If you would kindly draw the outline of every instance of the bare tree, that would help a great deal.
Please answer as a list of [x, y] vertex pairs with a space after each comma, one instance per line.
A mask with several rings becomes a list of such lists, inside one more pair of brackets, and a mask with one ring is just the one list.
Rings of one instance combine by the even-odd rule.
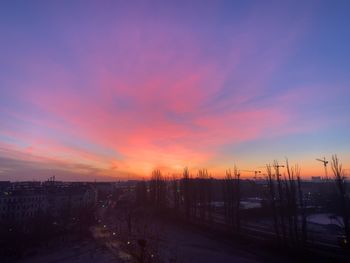
[[241, 220], [240, 215], [240, 202], [241, 198], [240, 187], [240, 174], [236, 166], [234, 166], [234, 177], [232, 177], [231, 170], [227, 170], [225, 178], [223, 182], [224, 207], [225, 215], [225, 219], [226, 223], [231, 227], [229, 228], [236, 232], [240, 231]]
[[195, 182], [198, 186], [198, 200], [199, 212], [199, 216], [202, 222], [204, 222], [206, 219], [206, 185], [205, 185], [207, 177], [206, 171], [203, 169], [202, 171], [201, 168], [198, 172], [197, 179], [196, 177]]
[[186, 167], [183, 172], [183, 177], [181, 181], [181, 188], [182, 200], [186, 217], [188, 219], [190, 218], [191, 214], [191, 203], [190, 192], [191, 188], [190, 181], [190, 176], [188, 168]]
[[[302, 244], [305, 245], [307, 235], [305, 207], [304, 208], [303, 197], [301, 187], [300, 170], [298, 166], [290, 167], [288, 160], [286, 158], [286, 166], [288, 178], [285, 177], [286, 198], [286, 208], [287, 206], [286, 212], [288, 219], [289, 236], [289, 240], [293, 243], [298, 246], [300, 245], [300, 240], [302, 240]], [[299, 219], [298, 198], [299, 200], [299, 205], [301, 216], [301, 227], [299, 227]], [[302, 234], [302, 238], [300, 238], [299, 232], [303, 233]], [[298, 193], [296, 192], [298, 187]]]
[[139, 182], [136, 185], [136, 201], [137, 205], [141, 206], [147, 204], [148, 200], [147, 189], [147, 185], [145, 181], [144, 180]]
[[234, 167], [234, 173], [235, 191], [234, 199], [235, 211], [235, 215], [236, 213], [235, 219], [235, 223], [236, 231], [239, 232], [240, 230], [241, 223], [240, 212], [241, 191], [240, 190], [240, 173], [235, 164]]
[[155, 207], [157, 210], [165, 208], [166, 204], [166, 182], [160, 171], [161, 170], [154, 170], [151, 177], [150, 184], [150, 198], [152, 203]]
[[176, 213], [177, 212], [179, 211], [180, 203], [180, 195], [179, 184], [178, 179], [174, 176], [173, 175], [171, 182], [171, 187], [173, 203], [173, 207]]
[[342, 219], [343, 226], [345, 239], [344, 242], [349, 248], [350, 246], [349, 244], [350, 240], [350, 226], [349, 217], [350, 219], [349, 213], [350, 207], [349, 202], [349, 198], [347, 192], [347, 184], [346, 184], [344, 172], [342, 168], [342, 164], [340, 163], [338, 158], [337, 155], [333, 155], [332, 158], [331, 165], [334, 176], [334, 178], [338, 192], [340, 208], [340, 212]]
[[281, 226], [281, 230], [284, 244], [286, 245], [287, 241], [286, 227], [285, 220], [285, 202], [284, 191], [281, 178], [281, 173], [280, 175], [279, 168], [280, 166], [277, 161], [274, 161], [274, 167], [273, 165], [275, 172], [275, 177], [277, 181], [278, 193], [278, 209], [280, 220]]
[[211, 211], [212, 194], [211, 191], [212, 191], [211, 186], [211, 180], [206, 169], [202, 169], [198, 171], [198, 175], [195, 181], [198, 190], [199, 212], [200, 219], [204, 221], [211, 221], [212, 214]]
[[277, 240], [281, 239], [280, 238], [280, 233], [279, 228], [278, 217], [276, 201], [275, 184], [271, 168], [271, 165], [267, 164], [269, 165], [266, 165], [267, 171], [267, 178], [269, 191], [270, 201], [270, 205], [272, 213], [273, 219], [273, 223]]
[[225, 221], [230, 227], [232, 230], [233, 222], [233, 196], [232, 198], [233, 192], [233, 180], [231, 172], [231, 170], [227, 170], [226, 173], [226, 175], [223, 181], [223, 191], [224, 209]]
[[304, 201], [302, 189], [301, 184], [300, 169], [297, 165], [295, 168], [295, 174], [297, 179], [298, 193], [299, 201], [299, 205], [301, 216], [302, 223], [301, 230], [302, 234], [302, 238], [301, 238], [303, 246], [305, 247], [307, 240], [308, 236], [307, 231], [307, 223], [306, 206]]

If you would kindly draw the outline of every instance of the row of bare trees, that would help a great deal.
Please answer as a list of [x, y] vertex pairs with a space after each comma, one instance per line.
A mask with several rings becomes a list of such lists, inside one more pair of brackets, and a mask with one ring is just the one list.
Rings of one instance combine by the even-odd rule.
[[240, 232], [241, 219], [240, 216], [240, 203], [241, 199], [240, 182], [240, 174], [236, 166], [234, 166], [234, 171], [232, 176], [231, 170], [227, 170], [226, 175], [223, 181], [223, 192], [224, 212], [225, 220], [226, 224], [230, 226], [230, 229], [236, 232]]
[[332, 158], [331, 164], [333, 173], [334, 174], [334, 178], [336, 185], [338, 195], [339, 205], [340, 205], [339, 210], [342, 220], [343, 232], [344, 238], [344, 242], [347, 247], [350, 247], [350, 195], [344, 171], [342, 167], [342, 165], [339, 161], [338, 157], [335, 154]]
[[[233, 175], [229, 169], [224, 180], [215, 180], [211, 177], [206, 169], [200, 169], [196, 176], [192, 176], [187, 168], [184, 169], [181, 178], [172, 177], [168, 178], [164, 177], [159, 170], [154, 170], [148, 184], [144, 181], [139, 182], [136, 186], [136, 200], [139, 205], [150, 205], [158, 211], [163, 211], [169, 207], [175, 214], [184, 216], [186, 220], [201, 222], [210, 225], [215, 221], [215, 211], [217, 196], [220, 195], [219, 200], [222, 201], [224, 209], [224, 220], [231, 230], [235, 232], [239, 232], [241, 222], [240, 215], [240, 202], [241, 198], [240, 183], [240, 175], [238, 169], [234, 166]], [[223, 193], [216, 194], [214, 189], [221, 191]], [[221, 185], [220, 188], [217, 187], [219, 181]]]
[[[217, 223], [223, 218], [224, 223], [231, 232], [242, 233], [242, 210], [241, 206], [242, 192], [242, 183], [239, 171], [235, 165], [233, 172], [228, 170], [223, 180], [214, 180], [205, 169], [199, 170], [196, 176], [191, 176], [189, 170], [185, 168], [181, 178], [165, 178], [158, 169], [153, 172], [148, 184], [144, 181], [138, 183], [136, 190], [137, 202], [141, 205], [147, 204], [159, 211], [169, 208], [177, 215], [183, 215], [187, 220], [210, 225]], [[290, 166], [287, 158], [284, 166], [275, 161], [272, 165], [266, 165], [267, 172], [265, 186], [269, 213], [272, 219], [273, 227], [277, 241], [288, 247], [306, 247], [309, 240], [307, 218], [307, 199], [303, 191], [299, 166]], [[339, 204], [339, 209], [338, 213], [342, 219], [344, 242], [348, 244], [350, 240], [350, 210], [349, 191], [347, 187], [344, 172], [336, 155], [332, 157], [332, 167], [334, 175], [334, 180], [337, 191], [337, 200]], [[223, 211], [216, 212], [216, 203], [218, 199], [223, 206]], [[221, 184], [220, 198], [216, 199], [218, 188], [213, 186]], [[285, 173], [281, 174], [280, 167], [286, 167]]]
[[174, 200], [179, 200], [179, 204], [174, 205], [179, 209], [183, 210], [185, 214], [187, 219], [194, 219], [198, 218], [204, 221], [212, 221], [212, 203], [213, 199], [212, 196], [213, 192], [212, 185], [212, 180], [213, 180], [205, 169], [198, 171], [197, 177], [193, 178], [191, 177], [187, 168], [184, 169], [184, 170], [182, 179], [179, 180], [173, 179], [173, 186], [178, 182], [177, 190], [175, 190], [175, 185], [173, 195], [175, 196]]
[[[269, 206], [273, 221], [273, 226], [277, 240], [286, 246], [306, 247], [309, 238], [308, 234], [307, 217], [307, 199], [304, 194], [302, 188], [302, 181], [300, 175], [300, 168], [297, 166], [291, 167], [287, 158], [286, 163], [286, 173], [282, 176], [279, 168], [284, 166], [275, 161], [273, 165], [266, 165]], [[342, 241], [344, 246], [349, 248], [350, 234], [350, 199], [349, 188], [347, 184], [346, 179], [342, 165], [336, 155], [333, 154], [331, 164], [334, 177], [334, 188], [336, 195], [332, 206], [336, 208], [334, 212], [341, 217], [341, 224], [343, 240]], [[328, 180], [326, 183], [327, 187], [332, 186]], [[330, 188], [327, 194], [333, 192]]]
[[290, 167], [288, 160], [286, 160], [286, 167], [287, 173], [282, 176], [280, 173], [280, 166], [276, 160], [273, 165], [266, 165], [267, 173], [268, 194], [270, 202], [270, 208], [273, 220], [273, 224], [276, 237], [278, 241], [282, 241], [284, 245], [305, 246], [307, 241], [307, 232], [306, 209], [301, 185], [300, 170], [298, 166]]

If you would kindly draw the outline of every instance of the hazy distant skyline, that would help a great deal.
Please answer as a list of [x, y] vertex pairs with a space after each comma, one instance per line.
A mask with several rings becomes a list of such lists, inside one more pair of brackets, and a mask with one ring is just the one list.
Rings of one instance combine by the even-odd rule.
[[285, 157], [300, 165], [304, 176], [323, 175], [323, 166], [314, 159], [337, 153], [346, 168], [350, 168], [350, 15], [350, 1], [52, 1], [1, 1], [0, 9], [0, 180], [21, 180], [44, 179], [54, 173], [61, 179], [118, 177], [122, 178], [147, 177], [154, 168], [160, 168], [166, 173], [180, 173], [185, 165], [191, 169], [207, 168], [212, 175], [221, 175], [236, 162], [240, 169], [255, 169], [275, 160], [283, 162]]

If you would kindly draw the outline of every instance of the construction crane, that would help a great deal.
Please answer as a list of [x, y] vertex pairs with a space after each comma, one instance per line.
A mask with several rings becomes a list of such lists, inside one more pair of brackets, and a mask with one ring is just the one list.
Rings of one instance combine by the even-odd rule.
[[327, 166], [328, 162], [324, 156], [323, 159], [317, 158], [315, 159], [318, 161], [322, 162], [324, 166], [325, 172], [325, 179], [328, 180]]
[[283, 168], [286, 166], [282, 165], [279, 165], [277, 161], [276, 161], [273, 166], [275, 168], [276, 172], [276, 176], [279, 177], [282, 175], [279, 173], [279, 168]]
[[259, 170], [240, 170], [246, 172], [250, 172], [254, 173], [254, 179], [257, 180], [257, 174], [260, 174], [262, 172]]

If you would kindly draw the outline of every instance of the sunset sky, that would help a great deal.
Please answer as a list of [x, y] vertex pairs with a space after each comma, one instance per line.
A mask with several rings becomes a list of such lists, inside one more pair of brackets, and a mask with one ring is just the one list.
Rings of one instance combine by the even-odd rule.
[[0, 1], [0, 180], [41, 180], [53, 175], [62, 180], [106, 180], [110, 177], [124, 179], [150, 176], [152, 169], [159, 168], [166, 174], [179, 173], [187, 166], [194, 172], [197, 168], [206, 168], [213, 176], [221, 176], [236, 163], [241, 170], [254, 170], [276, 160], [283, 162], [287, 156], [292, 164], [298, 163], [304, 176], [323, 175], [323, 164], [314, 160], [324, 156], [329, 159], [336, 152], [346, 168], [350, 167], [350, 1], [202, 1]]

